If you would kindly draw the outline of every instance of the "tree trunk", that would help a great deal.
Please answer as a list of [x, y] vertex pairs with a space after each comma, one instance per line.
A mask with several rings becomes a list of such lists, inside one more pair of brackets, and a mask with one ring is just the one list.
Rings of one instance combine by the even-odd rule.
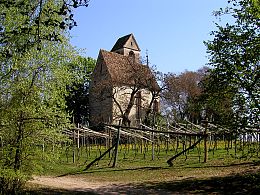
[[23, 123], [19, 122], [17, 136], [15, 144], [16, 143], [15, 149], [16, 148], [15, 152], [14, 165], [14, 170], [16, 171], [20, 169], [21, 163], [21, 156], [22, 150], [21, 150], [22, 134], [23, 134], [22, 129], [22, 124]]
[[150, 102], [146, 112], [145, 117], [144, 123], [147, 125], [151, 125], [149, 123], [149, 117], [152, 111], [152, 105], [155, 98], [154, 94], [153, 93], [152, 98]]
[[129, 119], [129, 115], [134, 104], [135, 96], [135, 95], [138, 90], [133, 90], [131, 94], [129, 102], [127, 107], [122, 117], [123, 118], [122, 120], [122, 124], [125, 126], [130, 126], [131, 120]]

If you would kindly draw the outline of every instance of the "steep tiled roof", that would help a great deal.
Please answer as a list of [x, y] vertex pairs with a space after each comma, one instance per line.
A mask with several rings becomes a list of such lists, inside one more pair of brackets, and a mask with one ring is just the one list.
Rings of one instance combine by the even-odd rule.
[[123, 47], [129, 38], [130, 38], [131, 34], [124, 36], [118, 39], [117, 41], [111, 50], [111, 52], [115, 51], [119, 49], [123, 48]]
[[153, 87], [154, 89], [159, 90], [159, 87], [151, 71], [148, 66], [138, 63], [133, 59], [130, 57], [119, 54], [113, 52], [109, 52], [104, 50], [100, 50], [100, 54], [99, 57], [101, 57], [103, 61], [103, 62], [106, 66], [111, 78], [113, 83], [115, 84], [124, 85], [124, 84], [129, 85], [136, 85], [136, 84], [140, 85], [145, 88], [149, 87]]

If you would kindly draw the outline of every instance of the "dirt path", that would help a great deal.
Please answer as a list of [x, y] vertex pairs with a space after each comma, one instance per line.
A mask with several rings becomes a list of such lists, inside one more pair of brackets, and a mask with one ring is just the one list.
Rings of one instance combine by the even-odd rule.
[[[49, 194], [51, 191], [51, 194], [109, 194], [107, 195], [114, 194], [169, 194], [173, 194], [164, 190], [156, 189], [150, 189], [139, 186], [139, 187], [135, 185], [129, 184], [110, 182], [93, 182], [89, 181], [85, 178], [74, 176], [53, 177], [47, 176], [35, 176], [34, 179], [29, 181], [28, 183], [33, 184], [41, 185], [43, 190], [38, 194]], [[48, 191], [44, 190], [48, 189]]]
[[107, 186], [112, 184], [107, 183], [103, 183], [91, 182], [87, 181], [83, 178], [70, 176], [59, 177], [43, 176], [35, 176], [33, 180], [29, 181], [29, 183], [32, 183], [46, 186], [55, 188], [71, 190], [84, 189], [95, 189]]
[[198, 170], [194, 169], [190, 170], [186, 175], [180, 177], [181, 173], [179, 174], [173, 171], [174, 177], [158, 181], [160, 177], [159, 173], [156, 174], [157, 180], [156, 179], [149, 181], [130, 183], [123, 182], [120, 178], [116, 181], [111, 181], [107, 180], [103, 181], [97, 178], [86, 177], [81, 175], [70, 175], [58, 177], [50, 176], [36, 176], [28, 182], [32, 188], [29, 192], [32, 194], [42, 194], [46, 195], [53, 194], [75, 194], [79, 195], [84, 194], [89, 194], [93, 195], [100, 194], [110, 195], [121, 194], [166, 194], [164, 195], [173, 194], [222, 194], [228, 192], [231, 194], [260, 194], [260, 166], [251, 164], [242, 164], [240, 165], [235, 165], [226, 167], [224, 166], [219, 169], [215, 168], [211, 171], [212, 169], [203, 168]]

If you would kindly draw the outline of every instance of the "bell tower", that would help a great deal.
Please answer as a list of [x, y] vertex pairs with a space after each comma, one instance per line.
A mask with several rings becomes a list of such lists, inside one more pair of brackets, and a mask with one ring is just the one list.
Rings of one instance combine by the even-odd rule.
[[124, 36], [118, 39], [117, 41], [111, 50], [111, 52], [113, 52], [126, 56], [128, 56], [136, 62], [140, 63], [140, 51], [141, 51], [135, 39], [133, 34], [129, 34], [129, 35]]

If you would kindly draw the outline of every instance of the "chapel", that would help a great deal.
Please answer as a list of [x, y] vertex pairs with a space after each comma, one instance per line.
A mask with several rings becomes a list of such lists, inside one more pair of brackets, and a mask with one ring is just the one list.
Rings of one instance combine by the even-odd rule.
[[129, 34], [118, 39], [110, 51], [108, 51], [101, 49], [99, 52], [98, 58], [92, 75], [92, 79], [90, 85], [90, 92], [89, 96], [90, 106], [90, 121], [92, 126], [96, 126], [100, 123], [118, 124], [120, 120], [124, 124], [122, 125], [136, 126], [149, 115], [159, 112], [159, 94], [160, 88], [148, 64], [142, 64], [140, 58], [140, 49], [133, 34]]

